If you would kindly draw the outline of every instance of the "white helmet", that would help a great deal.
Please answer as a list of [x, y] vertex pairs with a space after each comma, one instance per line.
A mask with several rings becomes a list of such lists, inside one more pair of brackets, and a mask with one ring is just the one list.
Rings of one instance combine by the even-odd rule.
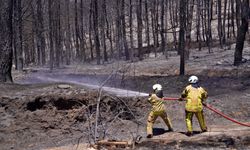
[[194, 84], [198, 82], [198, 77], [196, 76], [191, 76], [190, 78], [189, 76], [189, 80], [188, 78], [189, 83]]
[[162, 86], [159, 84], [154, 84], [153, 86], [153, 90], [162, 90]]

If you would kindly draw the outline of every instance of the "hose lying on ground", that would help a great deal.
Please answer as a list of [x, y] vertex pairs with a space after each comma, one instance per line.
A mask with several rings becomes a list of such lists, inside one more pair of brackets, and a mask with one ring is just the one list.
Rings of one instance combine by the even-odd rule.
[[[203, 104], [203, 106], [212, 111], [218, 114], [226, 119], [235, 123], [243, 126], [250, 127], [250, 124], [240, 122], [230, 117], [229, 117], [218, 110], [214, 108], [210, 105], [206, 104]], [[164, 97], [163, 100], [167, 100], [165, 101], [170, 100], [179, 100], [179, 98]]]

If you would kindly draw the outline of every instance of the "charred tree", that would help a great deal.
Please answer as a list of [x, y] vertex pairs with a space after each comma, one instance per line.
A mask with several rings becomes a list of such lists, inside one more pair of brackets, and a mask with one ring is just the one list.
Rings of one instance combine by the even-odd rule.
[[97, 64], [100, 65], [100, 58], [101, 60], [100, 55], [100, 42], [99, 37], [98, 22], [98, 2], [97, 0], [93, 0], [93, 6], [94, 10], [93, 15], [93, 20], [94, 36], [95, 46], [96, 50], [96, 54]]
[[211, 53], [211, 40], [212, 42], [211, 38], [212, 40], [211, 24], [211, 17], [212, 19], [211, 14], [211, 4], [212, 6], [211, 0], [207, 1], [206, 0], [205, 4], [207, 20], [206, 36], [206, 44], [208, 48], [208, 52]]
[[[108, 18], [107, 15], [107, 8], [105, 8], [105, 14], [103, 14], [107, 17], [105, 17], [106, 27], [106, 36], [109, 41], [110, 45], [110, 56], [112, 59], [114, 54], [113, 50], [113, 46], [112, 33], [112, 23], [110, 23]], [[106, 4], [105, 6], [107, 7]], [[108, 58], [108, 53], [107, 56]], [[106, 0], [105, 1], [106, 3]]]
[[42, 5], [42, 0], [37, 0], [37, 10], [36, 25], [37, 23], [36, 28], [37, 44], [37, 53], [38, 61], [38, 65], [45, 65], [46, 60], [45, 55], [45, 45], [44, 28], [43, 14]]
[[222, 3], [221, 5], [221, 0], [219, 0], [217, 1], [218, 15], [218, 30], [219, 42], [222, 49], [223, 45], [223, 37], [222, 24], [222, 20], [221, 16], [222, 12], [221, 9]]
[[[174, 46], [173, 46], [176, 51], [178, 49], [177, 46], [177, 36], [176, 27], [178, 24], [178, 22], [176, 22], [176, 15], [177, 9], [175, 8], [176, 6], [175, 7], [174, 3], [175, 5], [174, 0], [170, 0], [169, 3], [169, 8], [170, 22], [173, 35], [173, 40]], [[180, 54], [179, 50], [178, 50], [178, 54]]]
[[107, 17], [106, 6], [106, 0], [103, 0], [102, 3], [102, 8], [101, 23], [101, 37], [103, 48], [104, 61], [106, 61], [107, 63], [108, 59], [107, 49], [106, 42], [106, 36], [105, 27], [107, 18], [105, 17]]
[[116, 48], [118, 51], [118, 57], [121, 58], [122, 56], [123, 43], [122, 42], [122, 32], [121, 17], [121, 0], [117, 0], [116, 3]]
[[234, 56], [234, 65], [236, 66], [241, 64], [242, 62], [242, 56], [246, 34], [248, 30], [249, 22], [248, 24], [249, 12], [249, 0], [243, 0], [242, 4], [241, 17], [241, 24], [237, 32], [236, 46]]
[[60, 65], [62, 61], [62, 47], [61, 43], [62, 39], [61, 34], [62, 30], [61, 32], [61, 6], [60, 1], [56, 1], [56, 11], [55, 22], [54, 26], [55, 30], [55, 49], [56, 47], [55, 56], [55, 65], [57, 68], [61, 66]]
[[93, 47], [92, 37], [93, 23], [93, 1], [91, 0], [90, 3], [89, 18], [89, 42], [90, 50], [91, 60], [95, 59], [94, 58]]
[[53, 3], [52, 0], [48, 0], [48, 5], [49, 21], [49, 39], [50, 51], [49, 55], [50, 59], [50, 70], [53, 70], [54, 66], [54, 49], [53, 34], [53, 12], [52, 8], [54, 7], [52, 7]]
[[76, 55], [77, 61], [80, 61], [82, 57], [81, 54], [79, 47], [79, 37], [80, 39], [79, 32], [78, 17], [78, 2], [79, 1], [75, 0], [75, 43]]
[[164, 34], [165, 26], [164, 20], [165, 14], [165, 5], [164, 7], [165, 3], [165, 0], [161, 0], [161, 4], [160, 2], [161, 8], [161, 13], [160, 18], [161, 28], [160, 32], [161, 40], [161, 52], [163, 52], [164, 53], [166, 48], [165, 33]]
[[84, 5], [83, 0], [81, 0], [80, 3], [80, 37], [79, 35], [80, 39], [80, 52], [82, 56], [81, 60], [84, 62], [86, 62], [86, 56], [85, 41], [85, 37], [84, 22], [84, 11], [83, 13], [84, 9]]
[[194, 4], [194, 0], [190, 0], [192, 1], [187, 5], [187, 24], [186, 39], [186, 44], [185, 48], [186, 46], [186, 51], [185, 55], [186, 59], [189, 59], [189, 52], [191, 41], [191, 33], [192, 29], [193, 15]]
[[17, 70], [22, 70], [23, 68], [23, 42], [22, 38], [23, 35], [22, 30], [23, 32], [22, 22], [23, 18], [22, 17], [22, 5], [21, 0], [14, 0], [13, 2], [14, 10], [13, 8], [14, 14], [14, 33], [14, 40], [13, 38], [14, 44], [14, 51], [15, 65]]
[[138, 48], [138, 56], [140, 60], [144, 59], [142, 57], [143, 54], [142, 53], [142, 25], [143, 27], [142, 20], [142, 0], [137, 0], [137, 10], [136, 14], [137, 18], [137, 32]]
[[237, 29], [239, 29], [241, 20], [241, 0], [236, 0], [236, 23]]
[[149, 19], [148, 4], [148, 0], [145, 0], [144, 5], [145, 3], [145, 9], [144, 7], [145, 11], [145, 29], [146, 27], [145, 31], [146, 33], [145, 32], [146, 36], [146, 40], [147, 46], [150, 46], [150, 36], [149, 23]]
[[129, 35], [130, 39], [130, 50], [131, 48], [130, 53], [131, 58], [133, 61], [134, 53], [134, 49], [133, 51], [134, 46], [134, 42], [132, 41], [134, 41], [133, 36], [133, 7], [132, 0], [129, 0], [129, 33], [130, 37]]
[[125, 0], [122, 0], [121, 5], [121, 17], [122, 33], [122, 38], [125, 56], [126, 60], [129, 60], [130, 59], [130, 55], [129, 54], [127, 41], [126, 36], [127, 35], [126, 32], [126, 28], [125, 13]]
[[223, 20], [222, 24], [223, 22], [222, 27], [222, 44], [225, 45], [226, 43], [226, 20], [227, 16], [226, 18], [227, 14], [227, 4], [228, 0], [225, 0], [224, 3], [224, 9], [223, 16]]
[[[165, 22], [166, 20], [165, 24], [166, 23], [164, 31], [167, 32], [168, 24], [168, 8], [169, 2], [167, 1], [165, 1], [166, 8], [164, 9], [166, 9], [165, 16]], [[165, 43], [165, 48], [164, 55], [167, 60], [168, 58], [168, 45], [167, 47], [168, 43], [168, 38], [166, 37], [168, 37], [166, 32], [165, 39], [166, 42]]]
[[179, 15], [180, 19], [179, 17], [180, 24], [179, 39], [179, 43], [180, 59], [180, 75], [184, 75], [185, 73], [185, 35], [186, 25], [185, 27], [186, 23], [186, 12], [187, 0], [181, 0], [180, 3], [179, 12], [180, 16]]
[[13, 28], [12, 24], [13, 18], [12, 19], [13, 13], [13, 1], [15, 0], [4, 1], [6, 0], [0, 0], [0, 27], [1, 25], [0, 32], [0, 83], [7, 82], [13, 82], [11, 72], [12, 67], [12, 63], [13, 53], [12, 48]]
[[70, 24], [70, 13], [69, 15], [70, 11], [69, 10], [70, 0], [65, 0], [66, 12], [65, 18], [66, 22], [66, 36], [65, 40], [66, 40], [65, 44], [66, 50], [66, 65], [69, 65], [71, 62], [71, 45], [70, 47], [71, 39]]

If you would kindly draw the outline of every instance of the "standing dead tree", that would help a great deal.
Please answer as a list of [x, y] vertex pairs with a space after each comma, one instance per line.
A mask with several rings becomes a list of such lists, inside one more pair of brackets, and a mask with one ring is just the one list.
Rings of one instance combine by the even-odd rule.
[[242, 62], [242, 55], [244, 46], [244, 42], [246, 37], [246, 34], [248, 30], [249, 22], [248, 24], [249, 14], [249, 0], [243, 0], [242, 4], [241, 7], [242, 5], [241, 16], [241, 24], [237, 32], [237, 37], [235, 50], [234, 57], [234, 65], [236, 66], [241, 64]]
[[100, 65], [101, 61], [100, 63], [101, 59], [100, 44], [99, 36], [98, 21], [99, 23], [98, 18], [98, 2], [97, 0], [93, 0], [93, 9], [94, 7], [93, 11], [94, 9], [93, 16], [93, 22], [94, 34], [94, 38], [95, 44], [96, 54], [97, 64]]
[[13, 0], [6, 1], [4, 0], [0, 0], [0, 27], [1, 25], [0, 32], [0, 83], [5, 82], [13, 82], [11, 73], [12, 63], [13, 54], [12, 49], [12, 44], [13, 30], [12, 25], [13, 17], [12, 19], [13, 11]]
[[[13, 29], [13, 41], [12, 45], [13, 51], [13, 61], [16, 67], [20, 70], [24, 67], [32, 65], [50, 65], [51, 69], [65, 64], [68, 65], [74, 63], [73, 60], [80, 62], [88, 62], [95, 59], [98, 64], [116, 59], [115, 55], [119, 55], [119, 59], [130, 60], [138, 60], [133, 57], [144, 58], [144, 47], [154, 47], [147, 53], [154, 52], [156, 57], [159, 51], [164, 52], [167, 57], [167, 50], [172, 48], [180, 53], [180, 49], [178, 49], [179, 28], [181, 23], [179, 6], [182, 4], [183, 0], [123, 0], [109, 1], [105, 0], [101, 1], [95, 0], [65, 0], [61, 1], [45, 0], [13, 0], [12, 6], [13, 10], [13, 19], [12, 23]], [[199, 46], [199, 50], [206, 45], [211, 53], [213, 48], [218, 41], [221, 47], [236, 40], [235, 33], [241, 33], [245, 32], [248, 21], [241, 15], [245, 14], [243, 7], [247, 7], [247, 1], [241, 0], [186, 0], [186, 6], [184, 8], [186, 12], [185, 17], [186, 23], [184, 40], [186, 40], [185, 47], [185, 58], [188, 59], [189, 54], [188, 50], [197, 44], [191, 45], [196, 35], [196, 41]], [[237, 50], [235, 54], [235, 61], [239, 61], [241, 56], [241, 52]], [[243, 40], [244, 34], [238, 36], [237, 49], [241, 49], [239, 41]], [[217, 30], [214, 30], [214, 25], [217, 25]], [[196, 24], [196, 31], [192, 30]], [[167, 31], [168, 26], [172, 32]], [[245, 33], [245, 37], [250, 36]]]
[[14, 0], [13, 7], [13, 14], [14, 12], [13, 19], [13, 41], [14, 55], [15, 65], [17, 70], [22, 70], [23, 68], [23, 32], [23, 25], [22, 20], [23, 22], [22, 11], [22, 4], [21, 0]]
[[138, 56], [140, 60], [143, 58], [142, 55], [142, 43], [143, 45], [142, 40], [142, 28], [143, 24], [142, 19], [142, 0], [137, 0], [137, 6], [136, 11], [137, 9], [136, 13], [137, 17], [137, 32], [138, 48]]
[[185, 27], [186, 23], [186, 12], [187, 0], [181, 0], [180, 3], [180, 24], [179, 39], [179, 43], [180, 59], [180, 75], [184, 75], [185, 73], [185, 35], [186, 25]]

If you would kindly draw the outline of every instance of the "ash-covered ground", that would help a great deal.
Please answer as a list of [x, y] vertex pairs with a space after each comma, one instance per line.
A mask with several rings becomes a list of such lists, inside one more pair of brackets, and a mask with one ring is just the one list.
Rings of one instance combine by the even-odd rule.
[[[51, 147], [57, 148], [63, 146], [72, 145], [64, 149], [70, 149], [79, 144], [86, 144], [93, 143], [96, 115], [97, 101], [100, 97], [100, 115], [98, 118], [98, 133], [96, 138], [100, 140], [105, 139], [123, 141], [130, 141], [134, 139], [139, 135], [146, 137], [145, 129], [147, 117], [150, 107], [147, 101], [147, 96], [141, 97], [119, 97], [104, 91], [100, 91], [79, 85], [64, 83], [38, 83], [25, 85], [15, 84], [6, 84], [0, 86], [0, 110], [1, 116], [0, 131], [0, 144], [2, 149], [45, 149]], [[190, 138], [184, 134], [186, 130], [184, 118], [184, 103], [177, 101], [166, 101], [168, 115], [172, 120], [175, 132], [168, 133], [167, 128], [164, 124], [161, 119], [157, 120], [154, 127], [154, 138], [150, 141], [145, 140], [138, 145], [136, 145], [136, 149], [184, 148], [189, 149], [195, 148], [199, 149], [208, 148], [230, 148], [245, 149], [249, 148], [250, 142], [250, 129], [246, 127], [237, 126], [205, 108], [205, 115], [208, 126], [209, 132], [200, 134], [200, 130], [196, 118], [194, 118], [194, 129], [197, 134]], [[200, 76], [200, 83], [208, 90], [209, 94], [208, 103], [228, 115], [242, 122], [250, 122], [250, 103], [249, 99], [250, 87], [250, 78], [208, 77]], [[138, 77], [126, 77], [123, 82], [118, 76], [109, 80], [106, 86], [110, 86], [148, 93], [151, 91], [151, 84], [156, 83], [162, 83], [166, 97], [178, 97], [185, 86], [188, 76], [180, 77], [173, 76], [165, 77], [161, 77], [157, 76], [153, 77], [142, 76]], [[74, 79], [79, 82], [78, 80], [83, 79], [87, 75], [75, 75], [69, 74], [62, 77], [66, 83], [68, 75], [70, 80]], [[54, 75], [49, 74], [50, 78], [60, 79], [59, 75]], [[103, 77], [97, 78], [101, 83], [108, 75]], [[88, 78], [95, 78], [92, 76], [88, 75]], [[125, 84], [120, 83], [125, 82]]]
[[[122, 61], [115, 63], [109, 63], [101, 65], [88, 64], [62, 67], [51, 72], [46, 68], [29, 68], [25, 69], [25, 73], [13, 72], [15, 84], [0, 84], [0, 146], [2, 150], [17, 149], [29, 150], [46, 149], [54, 150], [69, 149], [91, 149], [89, 145], [94, 143], [94, 139], [101, 140], [131, 141], [135, 140], [137, 136], [142, 136], [143, 140], [139, 144], [135, 145], [135, 149], [250, 149], [250, 128], [237, 125], [204, 108], [206, 121], [208, 126], [208, 132], [204, 133], [199, 133], [200, 130], [196, 118], [193, 120], [195, 135], [189, 138], [184, 134], [186, 130], [184, 117], [185, 113], [184, 106], [184, 102], [174, 101], [168, 101], [165, 103], [168, 114], [174, 126], [174, 132], [167, 132], [167, 128], [164, 124], [161, 119], [157, 120], [154, 126], [154, 132], [155, 136], [151, 140], [144, 139], [146, 128], [147, 116], [150, 109], [150, 105], [147, 101], [147, 94], [151, 92], [152, 85], [156, 83], [162, 84], [165, 96], [168, 97], [179, 97], [181, 92], [187, 84], [187, 80], [189, 76], [194, 74], [199, 77], [201, 86], [207, 89], [209, 96], [207, 103], [231, 117], [241, 122], [250, 123], [250, 54], [249, 49], [244, 49], [244, 58], [246, 62], [240, 66], [236, 67], [232, 65], [233, 49], [223, 50], [213, 48], [213, 53], [209, 54], [204, 50], [200, 51], [196, 50], [192, 51], [190, 58], [186, 63], [186, 76], [178, 76], [178, 67], [179, 58], [175, 53], [167, 59], [160, 57], [154, 58], [149, 56], [149, 58], [138, 62], [128, 62]], [[95, 138], [97, 102], [100, 99], [100, 114], [98, 117], [97, 133]], [[117, 149], [117, 147], [111, 147], [111, 149]]]

